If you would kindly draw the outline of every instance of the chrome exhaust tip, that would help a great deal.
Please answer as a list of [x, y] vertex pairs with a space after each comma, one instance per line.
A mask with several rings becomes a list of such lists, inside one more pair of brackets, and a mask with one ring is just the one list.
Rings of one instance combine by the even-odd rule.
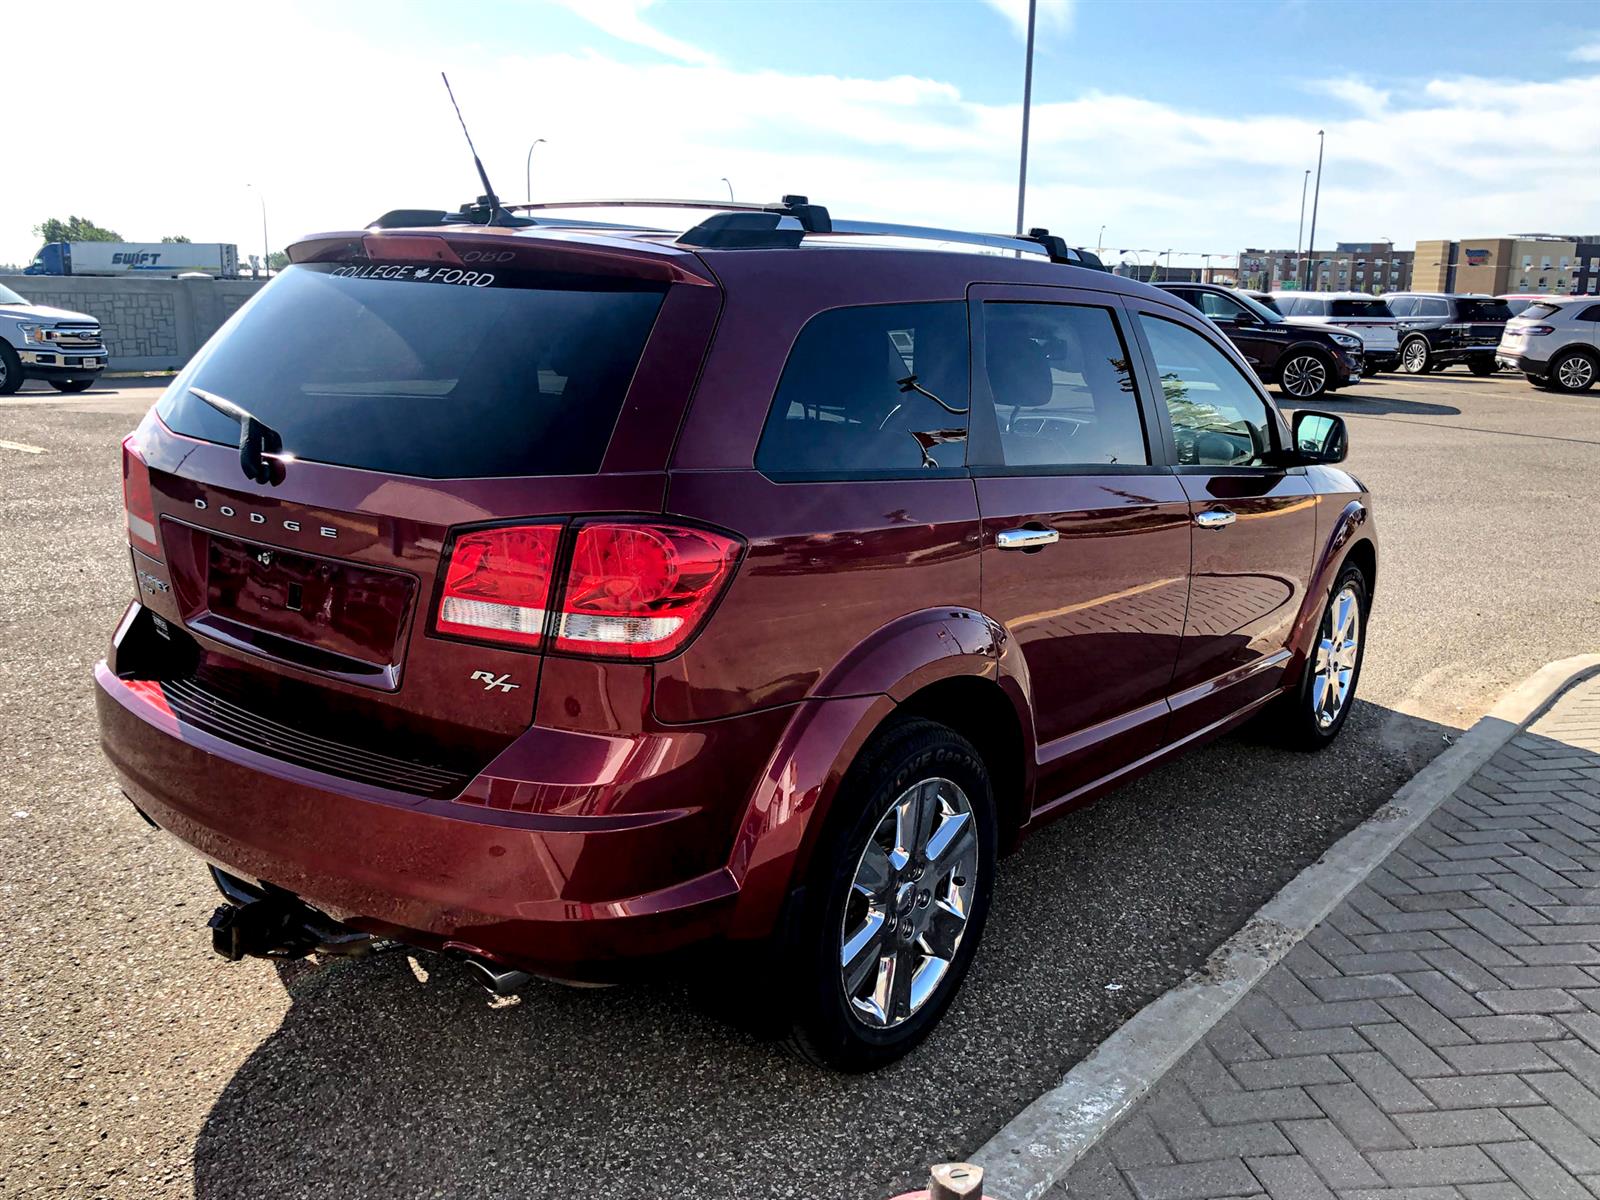
[[506, 968], [477, 957], [467, 957], [465, 961], [465, 967], [470, 977], [492, 994], [498, 996], [507, 996], [519, 993], [533, 978], [528, 972]]

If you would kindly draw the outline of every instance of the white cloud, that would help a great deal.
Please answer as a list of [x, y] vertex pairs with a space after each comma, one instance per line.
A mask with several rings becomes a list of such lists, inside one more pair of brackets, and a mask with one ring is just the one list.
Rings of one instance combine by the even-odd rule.
[[[1040, 31], [1060, 33], [1071, 29], [1075, 0], [1038, 0], [1036, 15], [1036, 37]], [[1029, 0], [983, 0], [987, 5], [1005, 17], [1019, 36], [1025, 37], [1027, 29]]]
[[1600, 63], [1600, 39], [1577, 46], [1567, 56], [1574, 61], [1586, 63]]
[[[86, 60], [106, 64], [63, 87], [49, 56], [20, 56], [7, 65], [7, 89], [16, 96], [47, 97], [53, 123], [98, 130], [96, 154], [14, 174], [0, 191], [0, 261], [29, 259], [38, 246], [30, 227], [47, 216], [79, 213], [141, 241], [175, 233], [259, 249], [261, 216], [247, 182], [263, 189], [275, 248], [309, 231], [359, 227], [390, 207], [454, 207], [480, 191], [436, 71], [447, 67], [485, 164], [504, 196], [521, 199], [528, 143], [541, 136], [532, 185], [539, 198], [609, 195], [722, 195], [722, 175], [747, 199], [802, 191], [842, 216], [1006, 230], [1014, 218], [1018, 105], [978, 103], [938, 76], [860, 78], [669, 61], [630, 63], [598, 50], [521, 56], [470, 42], [400, 51], [374, 42], [355, 54], [288, 65], [293, 85], [230, 87], [225, 103], [197, 104], [193, 74], [118, 65], [117, 49], [137, 39], [146, 19], [132, 6], [106, 7], [75, 36]], [[1108, 247], [1168, 248], [1226, 254], [1247, 246], [1294, 244], [1303, 169], [1315, 165], [1317, 127], [1328, 131], [1318, 240], [1478, 236], [1534, 228], [1595, 233], [1591, 181], [1600, 177], [1600, 71], [1547, 81], [1469, 78], [1396, 81], [1383, 104], [1336, 81], [1322, 90], [1353, 98], [1318, 120], [1231, 105], [1219, 115], [1121, 93], [1092, 93], [1034, 106], [1027, 219], [1091, 247], [1104, 223]], [[347, 44], [348, 38], [319, 10], [253, 12], [220, 4], [189, 9], [166, 22], [162, 51], [174, 61], [204, 62], [219, 46]]]
[[683, 62], [706, 65], [716, 62], [716, 56], [701, 48], [667, 34], [646, 22], [641, 15], [655, 4], [657, 0], [553, 0], [612, 37], [654, 51]]
[[1369, 116], [1378, 116], [1389, 106], [1392, 93], [1353, 78], [1314, 81], [1308, 85], [1309, 90], [1332, 97]]

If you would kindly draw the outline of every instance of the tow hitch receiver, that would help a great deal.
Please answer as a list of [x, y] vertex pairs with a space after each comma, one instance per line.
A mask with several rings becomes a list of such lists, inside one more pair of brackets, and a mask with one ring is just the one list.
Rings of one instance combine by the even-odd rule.
[[285, 891], [252, 886], [213, 867], [210, 872], [228, 902], [216, 908], [209, 921], [214, 952], [232, 962], [247, 956], [273, 958], [299, 958], [314, 953], [362, 957], [379, 947], [379, 939], [338, 923]]

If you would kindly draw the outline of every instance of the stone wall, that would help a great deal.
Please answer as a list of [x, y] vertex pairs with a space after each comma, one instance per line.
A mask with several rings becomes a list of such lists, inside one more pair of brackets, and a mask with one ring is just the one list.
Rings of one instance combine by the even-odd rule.
[[244, 280], [172, 279], [72, 276], [0, 276], [0, 283], [32, 301], [98, 317], [109, 352], [111, 370], [155, 370], [180, 368], [199, 348], [264, 282]]

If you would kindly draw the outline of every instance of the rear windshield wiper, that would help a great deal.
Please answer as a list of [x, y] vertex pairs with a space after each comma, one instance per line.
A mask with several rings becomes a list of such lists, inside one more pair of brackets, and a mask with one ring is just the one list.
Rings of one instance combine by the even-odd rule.
[[282, 440], [278, 432], [232, 401], [203, 389], [191, 386], [188, 391], [211, 408], [237, 422], [240, 428], [239, 452], [241, 467], [246, 477], [258, 483], [265, 484], [273, 482], [272, 457], [280, 455], [282, 450]]

